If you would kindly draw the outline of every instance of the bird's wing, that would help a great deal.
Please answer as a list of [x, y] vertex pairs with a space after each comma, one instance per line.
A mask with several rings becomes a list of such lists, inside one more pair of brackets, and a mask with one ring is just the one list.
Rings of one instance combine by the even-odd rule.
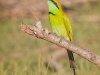
[[66, 28], [68, 36], [71, 42], [72, 40], [72, 30], [70, 22], [67, 16], [64, 14], [63, 16], [64, 24]]

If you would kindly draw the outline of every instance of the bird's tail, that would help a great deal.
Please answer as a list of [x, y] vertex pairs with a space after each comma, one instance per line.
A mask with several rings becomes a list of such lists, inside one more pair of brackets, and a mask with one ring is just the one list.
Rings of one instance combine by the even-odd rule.
[[76, 75], [75, 71], [76, 67], [74, 59], [73, 52], [69, 50], [67, 50], [69, 59], [70, 65], [70, 66], [73, 70], [74, 75]]

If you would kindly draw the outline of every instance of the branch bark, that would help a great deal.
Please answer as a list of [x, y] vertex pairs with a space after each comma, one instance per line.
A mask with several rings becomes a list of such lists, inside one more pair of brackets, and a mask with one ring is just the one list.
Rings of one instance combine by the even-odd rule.
[[27, 25], [23, 23], [22, 23], [20, 27], [22, 31], [28, 34], [36, 37], [42, 39], [46, 40], [54, 44], [56, 44], [56, 45], [66, 49], [70, 50], [75, 53], [84, 58], [91, 62], [100, 67], [100, 56], [95, 55], [94, 53], [89, 50], [86, 49], [70, 41], [66, 40], [65, 39], [58, 36], [52, 33], [47, 29], [45, 28], [44, 30], [42, 27], [41, 21], [37, 18], [35, 16], [36, 22], [37, 23], [33, 26]]

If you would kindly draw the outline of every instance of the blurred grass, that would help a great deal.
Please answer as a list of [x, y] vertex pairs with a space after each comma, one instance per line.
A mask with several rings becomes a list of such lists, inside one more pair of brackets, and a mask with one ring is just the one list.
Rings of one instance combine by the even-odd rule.
[[[35, 22], [34, 18], [25, 18], [27, 19], [23, 19], [16, 21], [9, 19], [6, 20], [0, 19], [0, 75], [24, 75], [22, 74], [29, 75], [57, 75], [57, 73], [56, 72], [52, 70], [47, 70], [49, 69], [44, 66], [45, 65], [44, 62], [47, 61], [47, 55], [51, 53], [49, 52], [36, 52], [37, 49], [41, 51], [41, 48], [44, 47], [48, 47], [53, 44], [51, 44], [45, 41], [28, 35], [20, 31], [19, 25], [23, 22], [27, 24], [34, 25], [35, 23]], [[88, 4], [77, 6], [73, 6], [75, 10], [73, 10], [67, 13], [71, 21], [72, 26], [73, 30], [73, 36], [74, 42], [75, 42], [83, 47], [91, 50], [96, 54], [100, 55], [100, 45], [99, 47], [100, 41], [100, 25], [100, 3], [96, 3], [92, 4], [86, 3]], [[78, 65], [77, 74], [80, 75], [99, 75], [100, 73], [100, 68], [91, 63], [84, 59], [76, 55], [75, 56], [76, 64]], [[69, 64], [68, 59], [67, 61], [65, 56], [62, 60], [59, 61], [64, 67], [69, 75], [72, 75], [72, 71], [69, 67]], [[51, 29], [49, 23], [48, 19], [41, 19], [43, 26], [48, 28]]]

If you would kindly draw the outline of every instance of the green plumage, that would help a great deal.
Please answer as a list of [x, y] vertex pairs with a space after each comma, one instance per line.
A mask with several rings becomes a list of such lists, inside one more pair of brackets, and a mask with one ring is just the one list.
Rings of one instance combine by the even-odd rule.
[[68, 40], [72, 40], [72, 31], [69, 19], [68, 18], [64, 13], [61, 9], [60, 11], [60, 7], [58, 7], [52, 3], [53, 2], [49, 0], [48, 2], [49, 14], [50, 23], [52, 27], [53, 32], [57, 34], [59, 36], [61, 36], [67, 39]]
[[[57, 1], [59, 0], [48, 0], [48, 5], [49, 13], [49, 17], [50, 23], [52, 27], [53, 32], [57, 34], [59, 36], [61, 36], [68, 40], [72, 41], [72, 30], [70, 22], [68, 18], [63, 11], [59, 2]], [[73, 69], [74, 75], [76, 75], [75, 72], [75, 68], [76, 68], [74, 60], [73, 53], [69, 50], [67, 50], [70, 64], [70, 67]]]

